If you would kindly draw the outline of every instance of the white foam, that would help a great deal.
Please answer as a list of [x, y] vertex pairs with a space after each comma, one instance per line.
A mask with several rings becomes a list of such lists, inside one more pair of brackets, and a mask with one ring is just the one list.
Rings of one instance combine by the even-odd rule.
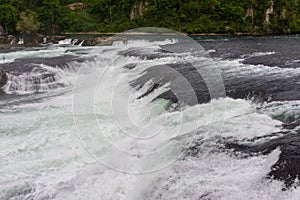
[[61, 45], [71, 45], [72, 44], [72, 40], [74, 39], [67, 38], [69, 39], [60, 40], [59, 43]]
[[13, 62], [17, 59], [21, 59], [38, 58], [49, 58], [57, 56], [66, 55], [74, 55], [74, 54], [70, 52], [66, 52], [67, 49], [62, 47], [56, 47], [58, 48], [54, 48], [42, 50], [34, 50], [18, 51], [6, 53], [0, 53], [0, 64]]
[[34, 68], [32, 71], [21, 74], [20, 75], [8, 74], [8, 80], [5, 86], [2, 88], [6, 93], [11, 94], [15, 93], [18, 94], [26, 94], [40, 92], [48, 92], [48, 91], [67, 87], [71, 86], [75, 79], [76, 68], [78, 68], [80, 64], [75, 62], [70, 63], [63, 69], [52, 67], [46, 66], [48, 65], [41, 64]]
[[255, 53], [245, 55], [242, 57], [248, 57], [246, 58], [253, 57], [258, 57], [272, 55], [277, 53], [275, 52], [253, 52]]
[[178, 42], [178, 40], [174, 39], [168, 39], [161, 41], [155, 41], [151, 42], [147, 40], [139, 39], [141, 40], [136, 39], [134, 40], [128, 40], [127, 43], [121, 42], [122, 43], [118, 42], [113, 43], [114, 46], [118, 46], [135, 47], [158, 47], [159, 45], [174, 44]]
[[152, 189], [140, 192], [144, 199], [180, 199], [185, 200], [212, 199], [219, 200], [260, 199], [264, 200], [271, 199], [277, 200], [286, 199], [297, 199], [299, 194], [299, 190], [293, 190], [286, 192], [281, 192], [282, 183], [275, 181], [271, 182], [264, 178], [269, 167], [277, 161], [279, 152], [275, 152], [268, 157], [263, 156], [257, 157], [253, 157], [242, 159], [238, 159], [222, 153], [218, 153], [212, 154], [207, 157], [202, 159], [196, 158], [192, 158], [177, 162], [172, 167], [158, 175], [149, 185]]

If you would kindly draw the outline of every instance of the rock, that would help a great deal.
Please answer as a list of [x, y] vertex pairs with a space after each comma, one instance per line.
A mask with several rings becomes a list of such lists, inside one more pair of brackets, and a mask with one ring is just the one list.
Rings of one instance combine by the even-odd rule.
[[[85, 38], [84, 41], [83, 46], [111, 46], [114, 42], [119, 41], [125, 44], [127, 44], [127, 40], [126, 38], [116, 37], [98, 37], [94, 38]], [[84, 40], [82, 40], [78, 39], [78, 43], [79, 43]]]
[[13, 40], [14, 41], [15, 40], [16, 42], [16, 37], [12, 35], [7, 35], [9, 36], [0, 36], [0, 44], [11, 44]]
[[82, 43], [83, 41], [83, 40], [79, 38], [76, 38], [72, 41], [76, 41], [74, 43], [74, 45], [78, 45]]
[[7, 80], [8, 82], [8, 77], [6, 73], [1, 71], [0, 72], [0, 88], [2, 88], [5, 84], [6, 86]]
[[66, 39], [66, 36], [48, 36], [46, 37], [47, 39], [47, 43], [49, 43], [58, 44], [60, 40], [62, 40]]
[[69, 9], [73, 11], [77, 9], [87, 9], [88, 6], [86, 6], [88, 5], [80, 2], [78, 2], [76, 3], [70, 4], [68, 5]]
[[145, 11], [147, 10], [149, 3], [146, 1], [141, 1], [139, 2], [135, 2], [131, 10], [130, 15], [130, 20], [134, 20], [136, 18], [141, 17], [143, 16]]
[[36, 39], [38, 42], [39, 43], [43, 43], [43, 39], [46, 37], [42, 34], [36, 34]]
[[109, 38], [103, 37], [99, 37], [94, 40], [95, 41], [95, 45], [98, 46], [108, 46], [113, 44], [113, 41], [108, 39]]
[[48, 40], [47, 38], [47, 43], [49, 43], [58, 44], [58, 40], [54, 38], [49, 38]]
[[94, 40], [90, 39], [86, 39], [83, 44], [83, 46], [95, 46], [95, 44]]

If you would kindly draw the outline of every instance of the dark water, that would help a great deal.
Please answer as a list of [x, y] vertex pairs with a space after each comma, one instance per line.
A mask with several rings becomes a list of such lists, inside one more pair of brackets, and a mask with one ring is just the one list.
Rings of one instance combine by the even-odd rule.
[[[245, 59], [242, 63], [249, 64], [253, 64], [257, 65], [260, 64], [270, 66], [275, 66], [283, 68], [287, 67], [291, 68], [295, 68], [300, 67], [299, 57], [299, 36], [262, 36], [258, 37], [244, 36], [246, 37], [231, 38], [221, 39], [212, 41], [208, 41], [204, 39], [199, 38], [200, 44], [206, 49], [214, 49], [217, 51], [210, 54], [214, 57], [217, 57], [233, 59], [238, 58]], [[254, 53], [265, 53], [268, 52], [273, 53], [269, 55], [259, 56], [253, 56]]]

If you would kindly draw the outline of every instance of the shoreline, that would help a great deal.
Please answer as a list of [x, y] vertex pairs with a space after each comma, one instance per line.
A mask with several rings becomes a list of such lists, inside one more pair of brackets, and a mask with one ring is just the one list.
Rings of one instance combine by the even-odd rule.
[[[293, 35], [299, 35], [299, 33], [292, 33], [288, 34], [286, 33], [258, 33], [260, 32], [248, 33], [237, 32], [235, 33], [190, 33], [192, 34], [180, 32], [176, 32], [176, 33], [189, 36], [274, 36]], [[153, 33], [141, 32], [67, 32], [59, 34], [62, 35], [98, 35], [109, 36], [121, 34], [132, 35], [150, 35]], [[158, 33], [160, 34], [164, 34], [168, 35], [168, 34], [172, 35], [175, 33]]]
[[[95, 46], [108, 45], [114, 40], [111, 40], [112, 37], [120, 35], [120, 34], [136, 36], [141, 35], [149, 35], [158, 34], [167, 36], [170, 35], [177, 35], [176, 33], [192, 37], [241, 37], [248, 36], [252, 37], [273, 36], [299, 36], [299, 33], [286, 34], [264, 33], [197, 33], [191, 34], [175, 32], [167, 33], [158, 33], [136, 32], [127, 32], [123, 33], [123, 32], [119, 33], [107, 32], [67, 32], [51, 36], [43, 36], [48, 39], [48, 43], [38, 43], [16, 44], [12, 44], [9, 42], [0, 43], [0, 53], [7, 50], [15, 48], [38, 47], [49, 44], [54, 43], [52, 44], [57, 44], [59, 40], [70, 39], [75, 40], [75, 38], [79, 42], [85, 41], [85, 44], [82, 46]], [[2, 34], [1, 38], [10, 37], [8, 36], [3, 36]], [[13, 36], [14, 39], [18, 37]]]

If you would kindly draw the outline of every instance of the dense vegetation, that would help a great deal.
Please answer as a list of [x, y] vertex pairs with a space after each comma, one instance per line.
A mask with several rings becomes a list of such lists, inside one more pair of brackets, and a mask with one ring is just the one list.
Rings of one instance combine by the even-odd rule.
[[[44, 33], [49, 35], [64, 32], [85, 32], [89, 31], [108, 32], [119, 32], [133, 28], [147, 26], [164, 27], [188, 33], [235, 33], [239, 32], [246, 33], [300, 33], [300, 0], [274, 0], [274, 4], [271, 0], [82, 0], [85, 6], [79, 6], [72, 9], [67, 5], [77, 2], [76, 0], [0, 0], [0, 23], [8, 33], [13, 33], [32, 34], [36, 32]], [[267, 14], [268, 8], [270, 12]]]

